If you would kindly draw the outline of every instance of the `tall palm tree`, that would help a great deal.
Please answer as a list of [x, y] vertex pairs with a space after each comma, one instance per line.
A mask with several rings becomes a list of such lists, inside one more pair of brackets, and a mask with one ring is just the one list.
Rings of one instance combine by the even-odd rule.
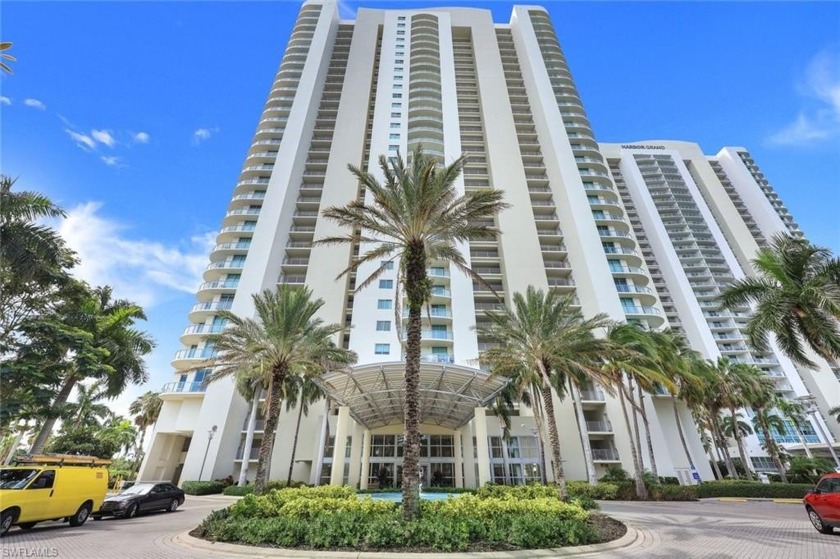
[[554, 291], [544, 292], [529, 286], [525, 294], [515, 293], [512, 298], [512, 306], [499, 311], [485, 311], [489, 325], [478, 330], [479, 334], [497, 342], [497, 346], [482, 352], [480, 360], [489, 365], [492, 373], [519, 380], [524, 386], [535, 387], [544, 413], [548, 431], [548, 441], [552, 456], [552, 470], [560, 499], [567, 499], [568, 495], [562, 463], [559, 433], [554, 411], [554, 389], [563, 389], [567, 378], [588, 379], [603, 383], [608, 379], [599, 366], [607, 350], [606, 340], [595, 338], [595, 331], [609, 326], [610, 322], [603, 313], [587, 320], [575, 307], [571, 296], [559, 296]]
[[[790, 421], [802, 445], [807, 458], [813, 458], [812, 453], [803, 434], [804, 427], [811, 428], [808, 420], [805, 415], [804, 408], [800, 403], [782, 398], [778, 398], [775, 405], [777, 410], [782, 414], [782, 416]], [[840, 418], [840, 407], [838, 407], [836, 412]]]
[[775, 398], [768, 400], [761, 400], [752, 405], [755, 413], [752, 419], [752, 423], [756, 430], [761, 433], [764, 440], [762, 446], [770, 456], [778, 472], [783, 483], [787, 483], [787, 477], [786, 470], [781, 460], [779, 447], [773, 436], [773, 431], [780, 433], [786, 433], [786, 428], [784, 420], [778, 415], [766, 408], [774, 402]]
[[[400, 155], [390, 159], [383, 155], [378, 158], [384, 183], [370, 173], [351, 165], [349, 169], [364, 189], [367, 198], [355, 200], [345, 206], [327, 208], [322, 214], [350, 231], [345, 235], [320, 239], [317, 244], [368, 244], [373, 247], [353, 261], [338, 277], [348, 274], [364, 263], [398, 262], [397, 294], [403, 286], [408, 304], [405, 383], [403, 483], [402, 511], [406, 520], [419, 516], [420, 452], [419, 409], [419, 378], [421, 339], [421, 311], [431, 298], [431, 284], [426, 271], [430, 261], [448, 262], [477, 281], [485, 281], [470, 269], [458, 245], [472, 240], [493, 238], [499, 233], [495, 226], [486, 224], [508, 205], [502, 202], [503, 192], [499, 190], [474, 190], [459, 196], [455, 184], [466, 160], [462, 157], [445, 167], [439, 166], [437, 158], [417, 147], [408, 166]], [[376, 271], [358, 285], [357, 290], [363, 289], [377, 279], [389, 266], [381, 263]], [[397, 324], [401, 324], [399, 297], [395, 309]]]
[[37, 275], [50, 272], [65, 264], [68, 253], [63, 240], [53, 229], [37, 223], [39, 219], [65, 217], [65, 212], [43, 195], [36, 192], [29, 191], [11, 192], [16, 179], [0, 174], [0, 263], [22, 281]]
[[275, 291], [267, 290], [252, 296], [257, 318], [243, 318], [229, 311], [220, 311], [219, 316], [227, 321], [228, 327], [220, 333], [208, 335], [207, 342], [215, 345], [218, 355], [205, 364], [216, 368], [209, 378], [210, 382], [239, 373], [243, 369], [264, 370], [266, 375], [267, 410], [254, 487], [258, 495], [265, 491], [286, 378], [291, 375], [312, 376], [321, 374], [326, 370], [354, 363], [356, 359], [355, 353], [336, 346], [332, 339], [344, 329], [339, 324], [326, 324], [315, 316], [324, 304], [322, 299], [313, 300], [311, 291], [305, 287], [298, 288], [283, 284]]
[[661, 373], [670, 379], [674, 385], [670, 387], [663, 387], [670, 393], [675, 422], [683, 450], [692, 473], [696, 468], [694, 461], [688, 446], [677, 402], [681, 399], [691, 410], [693, 404], [692, 399], [696, 393], [696, 388], [702, 385], [702, 379], [697, 375], [703, 363], [698, 353], [691, 349], [683, 336], [671, 330], [650, 333], [655, 351], [655, 360]]
[[653, 350], [650, 337], [636, 325], [624, 323], [615, 325], [607, 330], [607, 339], [610, 345], [610, 350], [603, 365], [604, 372], [609, 376], [610, 384], [618, 393], [624, 419], [630, 442], [637, 496], [641, 499], [647, 499], [648, 493], [644, 481], [644, 468], [638, 422], [630, 420], [627, 408], [628, 401], [634, 413], [637, 413], [631, 382], [633, 378], [641, 378], [655, 375], [655, 363], [652, 358]]
[[61, 365], [64, 370], [60, 388], [53, 401], [50, 416], [45, 421], [31, 449], [31, 454], [41, 453], [54, 427], [56, 419], [76, 385], [85, 380], [91, 379], [99, 383], [106, 397], [116, 397], [124, 391], [128, 384], [140, 384], [149, 380], [143, 357], [152, 351], [154, 343], [148, 335], [134, 328], [136, 321], [147, 319], [142, 309], [129, 301], [121, 299], [112, 300], [112, 287], [84, 288], [84, 294], [79, 299], [65, 302], [60, 309], [40, 322], [42, 328], [55, 334], [57, 343], [62, 344], [63, 357]]
[[806, 356], [807, 347], [829, 361], [840, 360], [840, 259], [834, 257], [829, 250], [788, 234], [777, 234], [769, 247], [759, 251], [753, 262], [758, 277], [739, 280], [727, 287], [721, 298], [722, 306], [729, 307], [755, 304], [755, 312], [746, 329], [751, 345], [761, 351], [767, 351], [769, 334], [774, 334], [782, 350], [796, 363], [814, 368], [816, 364]]
[[298, 441], [301, 422], [304, 415], [308, 416], [309, 406], [324, 398], [325, 394], [322, 388], [309, 377], [288, 377], [295, 380], [290, 385], [286, 402], [286, 410], [290, 411], [296, 407], [298, 408], [298, 412], [294, 436], [286, 485], [289, 486], [291, 483]]
[[76, 401], [65, 405], [62, 415], [62, 421], [74, 429], [86, 424], [91, 425], [99, 425], [101, 419], [105, 419], [112, 415], [110, 408], [106, 405], [98, 403], [104, 396], [99, 385], [95, 384], [88, 385], [79, 383], [76, 387]]
[[139, 466], [143, 455], [143, 449], [146, 432], [151, 426], [155, 424], [159, 416], [162, 405], [162, 400], [158, 392], [152, 391], [148, 391], [131, 402], [127, 411], [133, 416], [133, 420], [140, 433], [140, 437], [135, 449], [135, 455], [134, 462], [132, 466], [132, 475]]
[[731, 415], [721, 415], [720, 420], [724, 435], [730, 438], [734, 438], [736, 429], [740, 434], [743, 437], [753, 434], [754, 431], [749, 422], [745, 420], [742, 413], [738, 412], [733, 416]]

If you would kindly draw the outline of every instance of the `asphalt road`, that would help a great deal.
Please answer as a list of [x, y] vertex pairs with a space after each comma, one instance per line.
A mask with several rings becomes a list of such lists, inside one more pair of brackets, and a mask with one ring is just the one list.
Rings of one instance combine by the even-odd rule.
[[[765, 503], [723, 503], [714, 500], [694, 503], [602, 503], [602, 510], [640, 530], [644, 537], [630, 548], [601, 554], [597, 557], [614, 558], [678, 559], [687, 558], [718, 559], [840, 559], [840, 530], [833, 535], [822, 535], [815, 531], [808, 521], [800, 505]], [[128, 520], [105, 519], [100, 521], [90, 520], [80, 528], [70, 528], [67, 524], [46, 522], [27, 532], [14, 528], [1, 540], [0, 557], [49, 557], [63, 559], [185, 559], [197, 557], [196, 550], [177, 547], [171, 540], [172, 536], [194, 528], [210, 510], [224, 507], [234, 499], [223, 497], [188, 497], [185, 505], [176, 513], [155, 513]]]

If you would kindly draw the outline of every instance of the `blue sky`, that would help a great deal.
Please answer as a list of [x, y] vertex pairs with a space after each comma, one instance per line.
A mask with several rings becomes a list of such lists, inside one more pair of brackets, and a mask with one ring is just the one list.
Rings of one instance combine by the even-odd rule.
[[[144, 304], [150, 319], [147, 328], [160, 344], [149, 362], [153, 381], [116, 402], [118, 409], [143, 389], [158, 389], [172, 378], [169, 365], [198, 283], [291, 29], [300, 2], [5, 2], [2, 7], [1, 40], [14, 42], [15, 75], [0, 77], [0, 171], [18, 178], [18, 187], [45, 192], [71, 213], [58, 227], [84, 260], [76, 273], [93, 284], [114, 284], [118, 294]], [[699, 142], [708, 154], [727, 144], [748, 147], [809, 238], [840, 253], [840, 3], [546, 2], [598, 139], [605, 142], [679, 138]], [[472, 5], [492, 9], [497, 22], [509, 21], [511, 2], [341, 2], [342, 14], [351, 18], [356, 6]]]

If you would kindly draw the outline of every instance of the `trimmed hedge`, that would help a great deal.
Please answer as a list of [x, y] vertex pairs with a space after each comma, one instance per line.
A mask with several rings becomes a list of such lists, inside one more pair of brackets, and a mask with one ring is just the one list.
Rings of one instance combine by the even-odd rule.
[[[227, 487], [223, 490], [223, 494], [227, 496], [242, 496], [249, 495], [254, 493], [254, 485], [238, 486], [233, 485]], [[286, 487], [286, 481], [274, 481], [267, 484], [267, 491], [278, 489], [282, 489]], [[308, 486], [305, 483], [293, 481], [289, 487], [295, 488]]]
[[804, 497], [808, 491], [814, 489], [812, 484], [795, 484], [773, 483], [766, 484], [759, 482], [754, 482], [738, 480], [725, 480], [723, 481], [704, 482], [698, 486], [700, 498], [727, 497], [756, 498], [791, 498], [796, 499]]
[[579, 545], [597, 541], [598, 536], [588, 522], [590, 515], [578, 504], [561, 502], [552, 487], [490, 488], [474, 496], [467, 494], [436, 501], [421, 501], [421, 518], [410, 522], [403, 521], [398, 503], [357, 496], [350, 487], [321, 486], [316, 488], [285, 489], [273, 491], [263, 496], [248, 495], [228, 508], [211, 513], [192, 534], [212, 541], [318, 549], [352, 548], [358, 550], [399, 549], [450, 551], [462, 551], [470, 548], [499, 550], [545, 548], [569, 545]]
[[224, 483], [217, 481], [185, 481], [180, 485], [186, 495], [200, 495], [221, 494], [224, 490], [226, 486]]

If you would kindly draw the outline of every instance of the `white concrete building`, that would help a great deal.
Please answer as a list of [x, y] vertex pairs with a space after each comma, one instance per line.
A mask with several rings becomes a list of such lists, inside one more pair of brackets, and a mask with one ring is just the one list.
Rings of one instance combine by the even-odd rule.
[[[634, 321], [655, 329], [680, 319], [691, 342], [710, 356], [722, 350], [678, 258], [651, 194], [643, 204], [634, 197], [646, 185], [641, 169], [615, 178], [599, 149], [545, 9], [533, 6], [514, 6], [509, 24], [494, 23], [488, 10], [438, 7], [408, 10], [358, 10], [356, 21], [340, 21], [336, 2], [314, 2], [302, 7], [237, 184], [182, 340], [185, 347], [175, 355], [176, 379], [162, 389], [164, 404], [140, 478], [145, 479], [206, 480], [239, 474], [243, 467], [253, 479], [261, 433], [259, 420], [254, 448], [243, 457], [249, 407], [230, 381], [204, 382], [207, 371], [187, 372], [215, 351], [205, 343], [206, 334], [225, 327], [216, 312], [223, 308], [247, 316], [253, 313], [251, 295], [281, 283], [309, 286], [325, 303], [320, 317], [350, 327], [340, 342], [360, 355], [352, 375], [332, 376], [334, 406], [318, 405], [302, 420], [293, 477], [310, 483], [389, 484], [400, 477], [402, 417], [399, 402], [403, 352], [394, 322], [395, 273], [356, 293], [370, 269], [336, 281], [352, 257], [354, 248], [313, 246], [313, 241], [341, 231], [319, 214], [326, 207], [345, 204], [362, 194], [347, 169], [348, 162], [376, 172], [378, 154], [408, 153], [418, 143], [448, 162], [465, 152], [470, 156], [458, 189], [501, 188], [512, 207], [497, 217], [502, 236], [462, 247], [472, 266], [507, 300], [530, 285], [574, 294], [585, 316], [603, 312], [616, 320]], [[423, 483], [473, 487], [486, 482], [515, 483], [540, 479], [542, 466], [532, 413], [522, 405], [513, 419], [511, 440], [502, 439], [500, 422], [484, 408], [499, 386], [476, 366], [478, 354], [490, 342], [475, 334], [485, 311], [502, 305], [490, 291], [442, 263], [430, 267], [434, 294], [423, 337]], [[591, 445], [597, 477], [612, 463], [632, 471], [630, 444], [618, 401], [596, 387], [581, 394], [581, 422], [576, 421], [571, 397], [555, 404], [567, 477], [587, 479], [580, 432]], [[646, 397], [659, 474], [691, 479], [669, 398]], [[291, 411], [281, 415], [270, 477], [286, 479], [298, 413]], [[714, 229], [721, 264], [740, 274], [749, 257], [749, 245], [735, 252], [726, 247], [727, 233]], [[686, 431], [693, 460], [703, 480], [713, 477], [697, 433], [689, 426]], [[671, 262], [661, 291], [665, 266], [652, 271], [651, 246], [658, 262]], [[626, 152], [608, 146], [609, 157], [625, 165]], [[792, 375], [786, 380], [796, 395], [807, 390]], [[679, 407], [683, 426], [693, 425], [689, 411]], [[704, 220], [718, 210], [705, 207]], [[683, 165], [680, 176], [692, 179]]]

